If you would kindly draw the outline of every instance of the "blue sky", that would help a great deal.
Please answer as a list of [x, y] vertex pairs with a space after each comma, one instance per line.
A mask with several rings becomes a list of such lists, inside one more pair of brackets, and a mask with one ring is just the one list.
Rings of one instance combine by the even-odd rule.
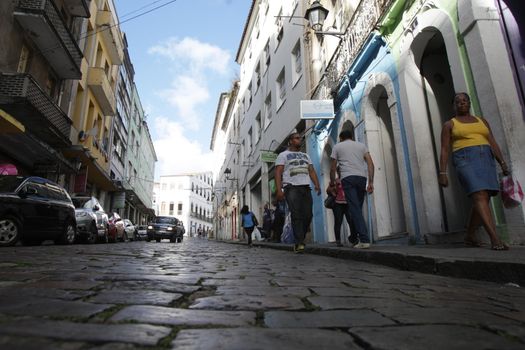
[[[135, 80], [143, 106], [147, 114], [147, 120], [158, 157], [155, 176], [177, 174], [187, 172], [211, 170], [215, 161], [211, 155], [209, 146], [217, 104], [221, 92], [227, 92], [238, 75], [238, 66], [234, 61], [252, 0], [179, 0], [160, 9], [122, 24], [121, 28], [126, 34], [131, 58], [135, 71]], [[170, 0], [114, 0], [121, 21], [165, 3]]]

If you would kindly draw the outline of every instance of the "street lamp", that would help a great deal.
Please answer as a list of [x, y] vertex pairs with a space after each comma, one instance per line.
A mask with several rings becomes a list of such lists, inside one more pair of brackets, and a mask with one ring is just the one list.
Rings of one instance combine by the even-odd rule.
[[345, 34], [345, 32], [322, 31], [324, 23], [326, 19], [329, 12], [327, 9], [322, 6], [319, 0], [315, 0], [310, 7], [306, 10], [304, 18], [309, 21], [309, 26], [313, 29], [316, 34], [325, 35], [333, 35], [339, 37]]

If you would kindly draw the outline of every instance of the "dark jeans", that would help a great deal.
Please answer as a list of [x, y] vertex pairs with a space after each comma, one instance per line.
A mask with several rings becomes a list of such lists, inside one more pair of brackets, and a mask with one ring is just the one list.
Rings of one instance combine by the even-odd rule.
[[353, 223], [349, 209], [349, 207], [347, 204], [335, 203], [333, 210], [334, 218], [334, 230], [337, 243], [341, 241], [340, 233], [341, 231], [341, 226], [343, 222], [343, 217], [346, 217], [346, 221], [348, 222], [350, 229], [350, 241], [353, 243], [357, 243], [357, 238], [354, 227], [353, 228]]
[[362, 211], [362, 209], [366, 192], [366, 186], [367, 178], [360, 176], [348, 176], [342, 179], [342, 185], [348, 205], [348, 210], [351, 216], [355, 231], [351, 233], [358, 236], [360, 242], [369, 243], [367, 227]]
[[248, 243], [250, 246], [252, 243], [252, 234], [254, 230], [254, 226], [250, 227], [244, 227], [245, 234], [247, 235]]
[[312, 218], [312, 198], [310, 186], [306, 185], [307, 186], [287, 186], [284, 191], [287, 204], [291, 214], [291, 221], [296, 244], [304, 244], [305, 237], [310, 225]]

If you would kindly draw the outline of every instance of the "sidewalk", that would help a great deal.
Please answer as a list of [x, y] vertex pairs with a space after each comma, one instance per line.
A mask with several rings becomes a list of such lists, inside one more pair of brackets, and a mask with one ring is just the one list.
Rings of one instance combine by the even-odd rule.
[[[454, 277], [490, 281], [498, 283], [513, 283], [525, 287], [525, 246], [512, 246], [509, 251], [492, 251], [489, 246], [480, 248], [466, 247], [460, 244], [440, 245], [416, 245], [412, 246], [394, 245], [372, 245], [370, 249], [357, 249], [346, 247], [339, 248], [332, 244], [307, 244], [305, 252], [309, 254], [316, 254], [320, 255], [384, 265], [398, 269]], [[264, 242], [254, 242], [255, 246], [274, 249], [293, 250], [292, 245]]]

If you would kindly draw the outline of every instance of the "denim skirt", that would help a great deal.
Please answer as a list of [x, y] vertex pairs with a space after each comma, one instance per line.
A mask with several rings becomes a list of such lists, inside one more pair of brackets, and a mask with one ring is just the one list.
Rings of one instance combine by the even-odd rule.
[[476, 146], [466, 147], [453, 152], [453, 162], [461, 185], [469, 196], [473, 193], [484, 190], [488, 191], [489, 195], [494, 196], [499, 192], [499, 184], [497, 176], [496, 165], [492, 151], [489, 145]]

